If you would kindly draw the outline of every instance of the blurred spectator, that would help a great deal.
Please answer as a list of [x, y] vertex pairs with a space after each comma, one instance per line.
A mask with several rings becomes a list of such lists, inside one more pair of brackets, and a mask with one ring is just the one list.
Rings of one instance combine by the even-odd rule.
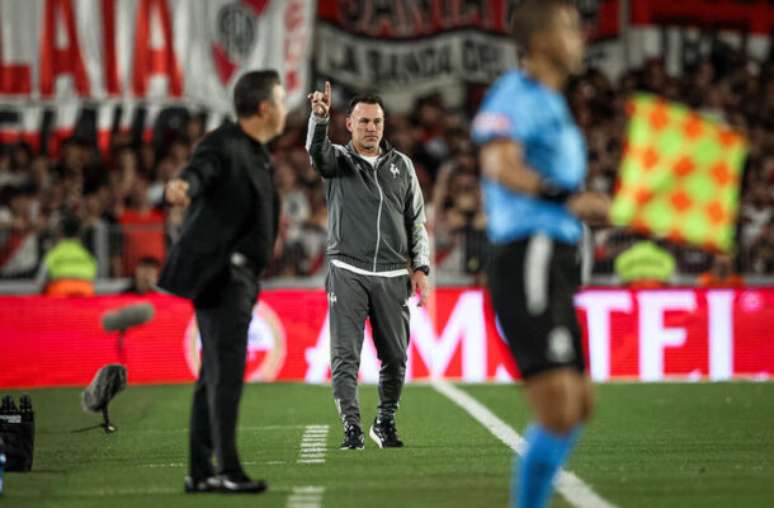
[[748, 248], [761, 236], [765, 227], [773, 218], [772, 211], [768, 198], [767, 188], [762, 185], [753, 185], [751, 190], [750, 199], [742, 205], [741, 213], [742, 225], [741, 239], [743, 247]]
[[750, 268], [753, 273], [760, 274], [774, 274], [774, 224], [769, 224], [752, 246], [751, 250]]
[[308, 193], [312, 197], [307, 218], [300, 223], [292, 225], [288, 217], [283, 217], [280, 229], [280, 237], [278, 241], [279, 252], [275, 253], [277, 260], [271, 271], [272, 275], [285, 277], [302, 276], [312, 276], [321, 272], [324, 268], [325, 251], [327, 244], [327, 209], [323, 193], [318, 189], [322, 186], [310, 189]]
[[24, 175], [23, 173], [16, 174], [16, 173], [12, 171], [11, 147], [8, 145], [0, 144], [0, 189], [7, 186], [18, 186], [23, 183]]
[[205, 131], [205, 126], [203, 120], [200, 116], [196, 115], [191, 115], [186, 124], [184, 134], [191, 143], [192, 144], [197, 143], [200, 138], [204, 135]]
[[173, 141], [169, 147], [167, 154], [172, 160], [177, 167], [181, 167], [188, 162], [191, 151], [191, 144], [187, 136], [180, 135]]
[[289, 223], [288, 227], [292, 230], [288, 233], [292, 241], [298, 234], [298, 229], [304, 221], [308, 219], [310, 215], [310, 205], [306, 194], [299, 184], [298, 176], [294, 168], [290, 163], [284, 162], [280, 162], [276, 165], [275, 174], [275, 178], [278, 192], [281, 198], [282, 216]]
[[678, 270], [685, 273], [696, 274], [711, 270], [714, 260], [714, 255], [710, 252], [696, 248], [690, 248], [686, 246], [678, 249], [676, 253], [678, 260]]
[[19, 144], [11, 146], [0, 146], [0, 190], [4, 187], [22, 187], [30, 182], [31, 176], [28, 172], [31, 153], [26, 145]]
[[152, 257], [145, 257], [140, 259], [135, 268], [131, 283], [128, 288], [124, 290], [124, 294], [145, 295], [156, 291], [156, 287], [161, 263], [159, 259]]
[[12, 161], [12, 167], [17, 170], [23, 172], [27, 170], [31, 165], [34, 154], [31, 146], [24, 142], [18, 142], [12, 146], [11, 155]]
[[61, 177], [69, 172], [80, 172], [85, 169], [88, 155], [86, 147], [73, 138], [70, 138], [63, 141], [61, 145], [61, 153], [59, 162], [57, 166], [57, 171]]
[[122, 274], [134, 274], [135, 267], [142, 258], [151, 257], [162, 260], [165, 258], [166, 249], [165, 242], [165, 218], [164, 214], [153, 208], [149, 198], [149, 184], [145, 178], [137, 178], [128, 198], [126, 208], [118, 217], [123, 237], [123, 259]]
[[100, 277], [117, 276], [122, 273], [122, 236], [117, 220], [109, 210], [110, 192], [108, 186], [102, 186], [85, 194], [83, 200], [82, 215], [83, 219], [82, 238], [84, 244], [97, 260], [98, 264], [98, 273]]
[[161, 159], [156, 167], [155, 175], [155, 179], [150, 186], [148, 196], [151, 203], [154, 207], [160, 207], [164, 205], [164, 190], [167, 183], [179, 173], [183, 166], [176, 163], [172, 157], [167, 156]]
[[308, 219], [302, 224], [298, 243], [300, 247], [301, 258], [298, 267], [299, 274], [309, 276], [317, 274], [324, 268], [325, 252], [327, 244], [327, 212], [325, 200], [322, 192], [312, 192], [314, 197], [311, 204], [311, 213]]
[[123, 213], [128, 198], [135, 185], [136, 180], [138, 176], [138, 167], [137, 154], [128, 146], [121, 146], [116, 149], [114, 155], [114, 168], [109, 174], [109, 184], [111, 195], [111, 212], [117, 217]]
[[676, 263], [675, 257], [666, 249], [650, 240], [641, 240], [618, 255], [615, 261], [615, 273], [621, 282], [633, 288], [661, 287], [668, 284], [674, 275]]
[[724, 287], [739, 288], [744, 287], [744, 281], [742, 277], [735, 273], [732, 258], [725, 254], [716, 254], [714, 258], [712, 266], [710, 270], [700, 275], [697, 279], [697, 284], [699, 287], [712, 288]]
[[0, 278], [29, 278], [34, 276], [41, 257], [41, 238], [40, 233], [44, 226], [44, 220], [38, 215], [39, 210], [38, 203], [34, 198], [34, 189], [30, 187], [20, 188], [6, 188], [2, 191], [3, 195], [2, 202], [9, 205], [0, 207]]
[[436, 269], [441, 273], [479, 273], [483, 267], [484, 259], [485, 237], [484, 233], [486, 224], [481, 201], [481, 195], [474, 165], [463, 155], [441, 166], [433, 193], [433, 198], [430, 212], [431, 218], [431, 229], [435, 242], [435, 259]]
[[459, 272], [463, 264], [464, 251], [460, 236], [456, 234], [463, 226], [462, 217], [452, 209], [450, 199], [450, 188], [455, 166], [450, 163], [440, 168], [432, 195], [433, 199], [427, 211], [429, 221], [431, 237], [434, 241], [434, 251], [433, 268], [438, 272]]
[[445, 137], [447, 124], [449, 117], [443, 105], [440, 95], [431, 95], [419, 99], [413, 109], [413, 116], [411, 120], [411, 126], [415, 129], [412, 133], [417, 146], [412, 158], [416, 164], [424, 167], [434, 176], [438, 167], [450, 154], [450, 148]]
[[34, 186], [39, 193], [45, 193], [49, 191], [53, 182], [53, 180], [49, 160], [44, 156], [41, 155], [34, 157], [30, 164], [30, 169], [32, 185]]
[[156, 153], [153, 143], [148, 142], [144, 142], [140, 147], [137, 159], [138, 159], [138, 164], [141, 169], [143, 174], [150, 175], [156, 167], [157, 162]]
[[80, 222], [73, 216], [66, 216], [60, 223], [60, 239], [52, 249], [46, 254], [38, 274], [37, 281], [45, 295], [57, 297], [82, 296], [92, 296], [94, 292], [94, 281], [97, 271], [96, 261], [79, 240]]

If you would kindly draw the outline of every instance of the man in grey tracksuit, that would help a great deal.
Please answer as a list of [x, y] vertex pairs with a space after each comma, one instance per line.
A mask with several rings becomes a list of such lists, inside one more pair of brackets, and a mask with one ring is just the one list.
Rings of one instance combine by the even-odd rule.
[[332, 144], [327, 134], [331, 99], [330, 83], [326, 83], [324, 91], [309, 94], [312, 107], [306, 145], [314, 166], [324, 179], [329, 218], [327, 255], [331, 264], [326, 286], [330, 312], [331, 364], [334, 399], [344, 426], [343, 449], [363, 449], [364, 443], [357, 392], [357, 380], [366, 318], [370, 319], [374, 341], [381, 364], [379, 383], [380, 405], [369, 435], [380, 447], [403, 447], [397, 434], [394, 417], [404, 383], [409, 333], [408, 298], [417, 291], [422, 305], [427, 299], [429, 264], [429, 250], [422, 193], [411, 160], [382, 140], [384, 125], [384, 110], [380, 98], [373, 96], [358, 96], [351, 100], [347, 114], [347, 127], [353, 138], [346, 146]]

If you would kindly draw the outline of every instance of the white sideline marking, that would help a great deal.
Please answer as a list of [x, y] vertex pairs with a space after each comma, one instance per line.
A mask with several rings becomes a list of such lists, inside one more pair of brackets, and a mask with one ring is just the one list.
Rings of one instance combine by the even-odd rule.
[[[132, 488], [114, 488], [107, 487], [103, 488], [93, 488], [85, 490], [66, 490], [58, 492], [56, 495], [60, 497], [97, 497], [126, 496], [157, 495], [178, 495], [182, 492], [182, 488], [162, 487]], [[37, 498], [42, 494], [39, 492], [18, 492], [13, 495], [20, 498]]]
[[[477, 400], [465, 392], [445, 381], [436, 380], [431, 383], [434, 389], [448, 398], [464, 410], [506, 445], [520, 455], [524, 452], [526, 442], [516, 431]], [[573, 473], [563, 469], [559, 473], [554, 483], [556, 489], [566, 500], [571, 505], [578, 508], [615, 508], [615, 506], [595, 493], [592, 488]]]
[[[306, 425], [265, 425], [261, 426], [239, 426], [237, 431], [265, 431], [284, 430], [300, 428], [306, 428]], [[139, 433], [174, 433], [189, 432], [190, 428], [184, 427], [186, 428], [166, 429], [146, 429], [142, 428], [126, 429], [121, 429], [126, 432]]]
[[[65, 490], [57, 493], [56, 496], [69, 498], [74, 497], [98, 497], [121, 496], [160, 495], [172, 495], [177, 496], [182, 493], [182, 488], [164, 487], [132, 488], [93, 488], [85, 490]], [[25, 492], [15, 492], [13, 496], [21, 498], [39, 498], [42, 494], [37, 491], [27, 491]], [[291, 492], [291, 488], [284, 486], [276, 486], [272, 485], [271, 492], [278, 493]]]
[[[297, 461], [298, 464], [325, 464], [325, 455], [327, 451], [327, 438], [329, 430], [329, 425], [309, 425], [305, 427], [305, 431], [301, 439], [299, 455]], [[297, 507], [302, 505], [293, 505]]]
[[[187, 466], [187, 464], [182, 462], [173, 462], [171, 463], [159, 463], [139, 464], [138, 467], [145, 468], [182, 468]], [[270, 460], [272, 461], [259, 462], [257, 461], [242, 461], [241, 464], [246, 466], [259, 465], [257, 464], [268, 465], [278, 465], [285, 464], [285, 461]]]
[[294, 487], [287, 501], [286, 508], [322, 508], [322, 498], [325, 488], [318, 486], [302, 486], [300, 487]]

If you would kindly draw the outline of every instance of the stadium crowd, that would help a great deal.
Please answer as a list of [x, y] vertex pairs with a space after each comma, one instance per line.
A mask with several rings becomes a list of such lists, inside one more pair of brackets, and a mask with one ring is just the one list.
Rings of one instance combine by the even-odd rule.
[[[164, 184], [181, 170], [204, 131], [204, 117], [186, 113], [164, 131], [157, 130], [154, 142], [138, 141], [125, 133], [114, 133], [109, 154], [100, 154], [92, 139], [73, 137], [63, 143], [56, 158], [36, 153], [23, 143], [0, 146], [0, 278], [35, 278], [43, 257], [57, 239], [57, 226], [66, 215], [80, 218], [82, 243], [96, 256], [100, 277], [129, 277], [142, 260], [163, 260], [169, 243], [176, 238], [185, 210], [164, 203]], [[668, 75], [661, 60], [651, 60], [641, 69], [624, 74], [616, 84], [594, 69], [574, 81], [567, 93], [574, 114], [585, 135], [589, 151], [588, 188], [613, 193], [626, 125], [625, 98], [636, 90], [649, 91], [685, 103], [740, 130], [750, 141], [740, 205], [736, 270], [748, 274], [774, 274], [774, 62], [755, 62], [734, 52], [709, 57], [678, 78]], [[386, 139], [413, 159], [426, 200], [437, 273], [478, 273], [486, 259], [485, 223], [480, 195], [477, 152], [469, 137], [470, 114], [481, 95], [473, 88], [468, 111], [448, 110], [438, 95], [420, 99], [410, 114], [388, 114]], [[327, 217], [322, 180], [312, 169], [304, 146], [307, 110], [292, 113], [285, 133], [273, 143], [277, 182], [282, 201], [280, 238], [268, 276], [298, 277], [319, 274], [324, 268]], [[614, 258], [633, 242], [630, 234], [612, 228], [594, 232], [595, 273], [612, 273]], [[698, 274], [711, 268], [712, 255], [680, 246], [665, 245], [676, 258], [679, 273]], [[347, 139], [343, 112], [334, 111], [330, 137], [337, 143]]]

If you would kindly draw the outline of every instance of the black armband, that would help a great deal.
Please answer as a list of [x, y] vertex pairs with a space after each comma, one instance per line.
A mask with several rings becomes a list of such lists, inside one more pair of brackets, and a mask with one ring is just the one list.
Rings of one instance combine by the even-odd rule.
[[573, 192], [562, 188], [548, 180], [543, 180], [541, 183], [541, 187], [538, 196], [540, 199], [554, 203], [563, 204], [573, 195]]

